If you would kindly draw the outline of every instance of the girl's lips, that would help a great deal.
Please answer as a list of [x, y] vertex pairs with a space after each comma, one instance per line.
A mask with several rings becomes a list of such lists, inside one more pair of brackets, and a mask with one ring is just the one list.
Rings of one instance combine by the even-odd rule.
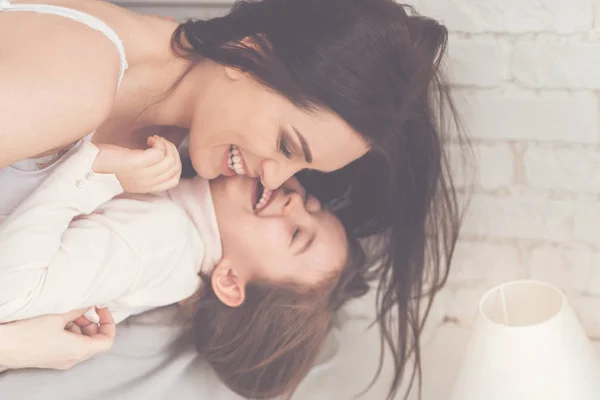
[[258, 191], [260, 180], [258, 179], [254, 179], [254, 181], [251, 187], [250, 196], [250, 202], [252, 210], [254, 210], [254, 207], [257, 201]]

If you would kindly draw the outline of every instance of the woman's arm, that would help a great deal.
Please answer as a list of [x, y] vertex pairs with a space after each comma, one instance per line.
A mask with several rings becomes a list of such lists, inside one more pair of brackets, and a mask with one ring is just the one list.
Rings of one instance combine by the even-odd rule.
[[[90, 324], [83, 316], [83, 310], [77, 310], [60, 315], [50, 315], [22, 321], [0, 325], [0, 373], [6, 369], [29, 368], [68, 369], [78, 363], [110, 349], [114, 341], [116, 330], [115, 324], [109, 311], [105, 309], [98, 309], [99, 324]], [[65, 329], [65, 325], [73, 322], [82, 325], [82, 333], [75, 333]]]

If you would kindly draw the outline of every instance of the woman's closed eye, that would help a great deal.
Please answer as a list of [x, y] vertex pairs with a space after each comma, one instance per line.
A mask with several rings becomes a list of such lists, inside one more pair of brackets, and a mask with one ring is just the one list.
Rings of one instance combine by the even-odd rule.
[[292, 155], [292, 150], [291, 152], [290, 148], [282, 134], [280, 134], [278, 139], [278, 143], [277, 147], [279, 152], [284, 155], [287, 159], [291, 159]]

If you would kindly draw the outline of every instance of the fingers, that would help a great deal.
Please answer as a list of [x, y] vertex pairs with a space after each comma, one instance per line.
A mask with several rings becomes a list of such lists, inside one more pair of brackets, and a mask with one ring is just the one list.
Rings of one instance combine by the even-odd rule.
[[77, 325], [81, 330], [81, 334], [88, 336], [92, 336], [98, 333], [99, 328], [97, 324], [89, 320], [84, 316], [82, 316], [73, 322], [73, 323]]
[[106, 308], [96, 308], [96, 312], [99, 318], [99, 325], [115, 325], [114, 320], [110, 311]]
[[84, 327], [88, 325], [93, 323], [93, 322], [87, 319], [85, 315], [82, 315], [72, 322], [83, 328]]
[[83, 335], [90, 336], [90, 337], [98, 334], [99, 332], [99, 326], [95, 323], [88, 323], [90, 324], [80, 327]]
[[99, 326], [98, 333], [91, 337], [104, 341], [106, 345], [112, 346], [112, 342], [113, 342], [116, 335], [116, 324], [105, 324]]
[[152, 192], [159, 192], [167, 190], [173, 188], [178, 185], [181, 175], [181, 171], [178, 169], [173, 169], [175, 170], [163, 174], [161, 178], [158, 183], [153, 186]]
[[102, 336], [112, 341], [114, 338], [116, 331], [114, 320], [110, 311], [106, 308], [96, 308], [96, 312], [99, 318], [99, 322], [97, 323], [90, 321], [83, 314], [73, 321], [68, 323], [65, 329], [71, 332], [85, 335], [91, 337], [95, 337], [99, 340], [103, 340]]
[[170, 166], [174, 165], [181, 164], [180, 159], [179, 153], [176, 146], [172, 143], [161, 137], [152, 137], [148, 139], [156, 138], [152, 142], [155, 149], [162, 151], [164, 156], [163, 160], [158, 163], [154, 164], [150, 166], [149, 170], [154, 171], [163, 171], [167, 170]]
[[178, 150], [174, 144], [164, 138], [157, 136], [150, 136], [147, 141], [149, 148], [142, 151], [128, 151], [127, 158], [121, 158], [119, 162], [122, 164], [121, 169], [117, 176], [124, 190], [131, 193], [154, 193], [170, 189], [178, 185], [181, 176], [182, 166]]
[[165, 190], [173, 187], [177, 185], [180, 179], [182, 170], [182, 166], [180, 161], [177, 162], [161, 172], [157, 171], [157, 176], [156, 174], [153, 182], [156, 191]]
[[[113, 346], [116, 334], [116, 326], [110, 312], [105, 308], [96, 308], [96, 312], [99, 317], [99, 323], [90, 323], [82, 327], [78, 324], [74, 323], [71, 329], [80, 333], [78, 345], [83, 347], [85, 355], [81, 360], [90, 358], [97, 354], [107, 351]], [[78, 320], [81, 325], [86, 323], [82, 320]]]
[[150, 183], [153, 187], [152, 191], [156, 192], [169, 189], [177, 185], [180, 179], [182, 166], [179, 153], [176, 146], [172, 143], [161, 137], [153, 137], [149, 138], [149, 143], [152, 143], [154, 148], [164, 152], [164, 159], [161, 161], [147, 168], [145, 172], [148, 176], [153, 177]]
[[137, 157], [136, 162], [138, 168], [147, 168], [153, 166], [162, 162], [165, 158], [165, 153], [159, 148], [152, 147], [140, 152]]
[[89, 336], [93, 341], [95, 350], [99, 352], [105, 351], [111, 348], [114, 342], [116, 331], [116, 327], [112, 315], [108, 309], [104, 308], [97, 308], [96, 311], [99, 317], [99, 323], [97, 326], [98, 330]]
[[146, 166], [145, 174], [156, 177], [157, 176], [171, 168], [175, 163], [175, 161], [169, 153], [169, 146], [163, 143], [160, 145], [156, 144], [153, 149], [163, 152], [163, 158], [157, 163], [150, 165]]
[[65, 330], [75, 334], [80, 335], [82, 334], [82, 332], [81, 328], [77, 325], [73, 323], [69, 323], [65, 328]]
[[155, 136], [150, 136], [147, 141], [148, 146], [152, 148], [154, 148], [161, 151], [164, 157], [165, 156], [166, 156], [168, 150], [167, 147], [168, 147], [167, 143], [170, 143], [163, 138], [159, 136], [153, 135]]
[[65, 325], [76, 320], [84, 314], [88, 309], [89, 308], [84, 308], [86, 309], [80, 309], [74, 310], [70, 312], [62, 314], [60, 316], [64, 324]]

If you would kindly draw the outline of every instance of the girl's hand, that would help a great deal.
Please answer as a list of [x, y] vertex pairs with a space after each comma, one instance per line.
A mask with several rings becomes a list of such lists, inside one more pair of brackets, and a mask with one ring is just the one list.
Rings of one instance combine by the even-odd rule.
[[97, 173], [114, 173], [126, 193], [151, 193], [163, 191], [173, 188], [179, 183], [182, 167], [178, 151], [174, 144], [159, 136], [150, 136], [147, 143], [150, 148], [143, 150], [132, 150], [113, 145], [103, 144], [96, 145], [100, 150], [93, 167], [93, 171]]

